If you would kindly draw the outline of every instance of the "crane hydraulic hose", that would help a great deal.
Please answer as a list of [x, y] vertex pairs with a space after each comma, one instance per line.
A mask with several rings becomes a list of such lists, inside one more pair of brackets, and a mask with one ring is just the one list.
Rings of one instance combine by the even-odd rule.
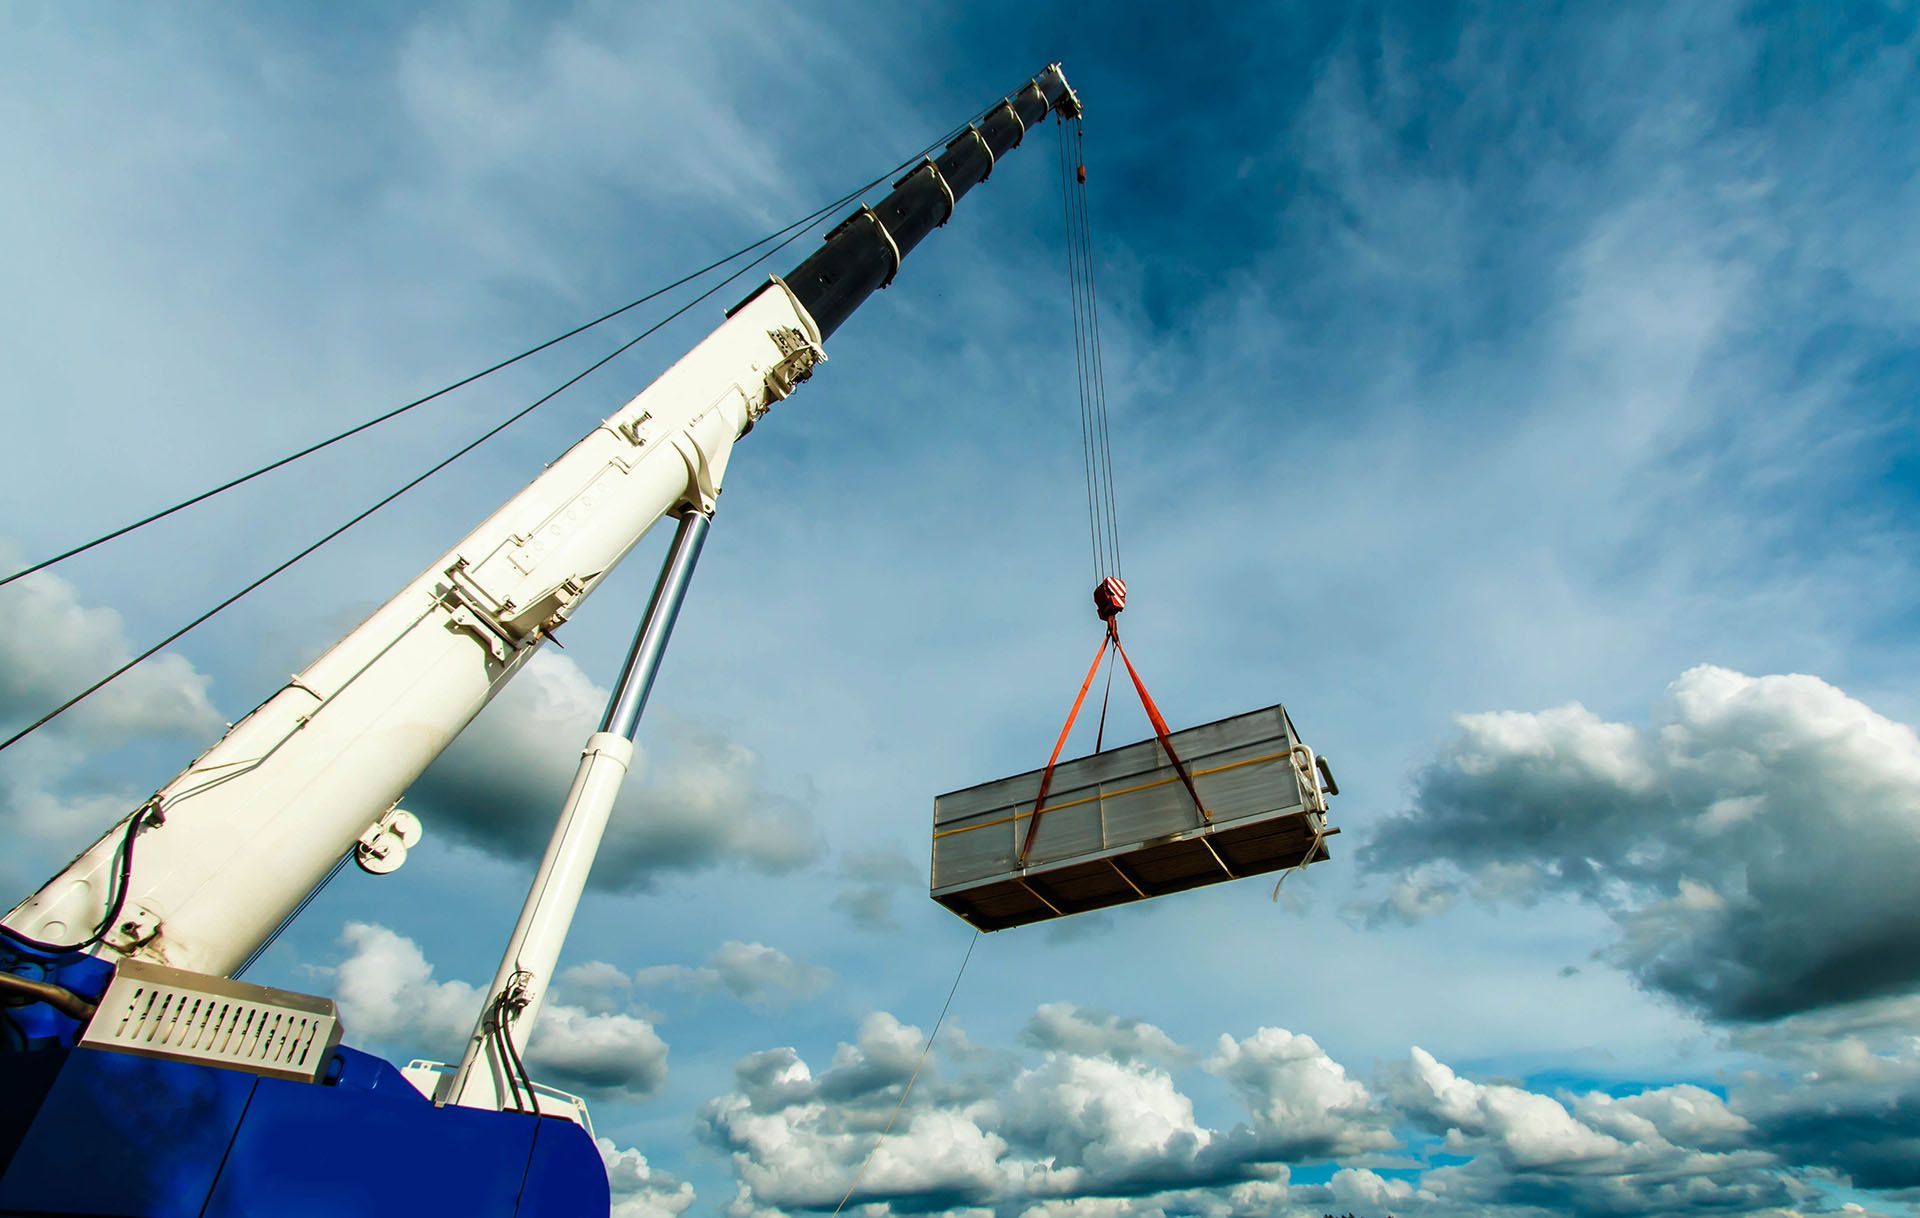
[[1080, 103], [1055, 63], [959, 134], [938, 158], [930, 157], [895, 183], [894, 191], [876, 205], [859, 209], [829, 233], [822, 246], [784, 279], [817, 325], [824, 341], [874, 292], [890, 284], [904, 257], [934, 229], [947, 223], [961, 197], [988, 177], [999, 158], [1022, 142], [1026, 132], [1056, 110], [1068, 119], [1080, 114]]
[[79, 994], [60, 985], [33, 980], [0, 970], [0, 1005], [40, 1002], [83, 1024], [90, 1020], [96, 1009], [96, 1004]]

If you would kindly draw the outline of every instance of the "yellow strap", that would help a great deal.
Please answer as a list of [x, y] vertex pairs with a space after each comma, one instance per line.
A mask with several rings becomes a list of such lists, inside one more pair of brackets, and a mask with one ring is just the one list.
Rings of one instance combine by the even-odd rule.
[[[1112, 799], [1170, 784], [1180, 779], [1175, 775], [1115, 791], [1101, 793], [1062, 803], [1049, 804], [1046, 810], [1049, 814], [1073, 807], [1108, 799]], [[1282, 752], [1246, 759], [1207, 769], [1192, 771], [1192, 777], [1198, 778], [1289, 757], [1290, 753]], [[943, 830], [936, 830], [933, 835], [935, 840], [961, 833], [1018, 822], [1031, 816], [1033, 812], [1027, 811], [994, 821]]]

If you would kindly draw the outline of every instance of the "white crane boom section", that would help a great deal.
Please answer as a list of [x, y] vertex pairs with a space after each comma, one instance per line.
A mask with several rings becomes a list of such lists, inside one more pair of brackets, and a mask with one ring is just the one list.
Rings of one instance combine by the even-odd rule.
[[[209, 974], [230, 975], [254, 953], [365, 834], [380, 827], [410, 785], [657, 521], [685, 505], [707, 512], [735, 441], [824, 358], [820, 328], [786, 284], [776, 278], [637, 396], [617, 411], [166, 785], [143, 807], [129, 889], [112, 926], [87, 950], [107, 958], [136, 957]], [[93, 932], [112, 902], [128, 820], [124, 819], [6, 917], [7, 927], [41, 941], [74, 942]], [[386, 849], [404, 849], [407, 829], [382, 838]]]

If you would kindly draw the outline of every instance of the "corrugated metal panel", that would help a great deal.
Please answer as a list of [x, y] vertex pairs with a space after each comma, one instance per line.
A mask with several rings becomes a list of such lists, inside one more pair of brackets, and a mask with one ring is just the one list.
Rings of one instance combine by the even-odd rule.
[[939, 796], [935, 802], [931, 888], [933, 898], [983, 930], [1001, 929], [1291, 866], [1328, 857], [1323, 842], [1316, 847], [1316, 820], [1324, 828], [1294, 756], [1298, 738], [1283, 707], [1275, 706], [1175, 733], [1171, 739], [1210, 815], [1205, 819], [1153, 738], [1059, 764], [1032, 849], [1023, 866], [1018, 859], [1043, 771], [1037, 770]]

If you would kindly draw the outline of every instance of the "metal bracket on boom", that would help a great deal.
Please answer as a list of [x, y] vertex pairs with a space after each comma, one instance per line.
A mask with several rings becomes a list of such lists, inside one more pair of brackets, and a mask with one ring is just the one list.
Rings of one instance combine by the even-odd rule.
[[651, 437], [648, 425], [654, 420], [651, 411], [643, 411], [638, 418], [619, 424], [616, 431], [634, 447], [644, 447]]
[[585, 594], [585, 584], [572, 577], [534, 597], [529, 605], [519, 606], [511, 599], [496, 602], [481, 588], [463, 556], [446, 569], [447, 584], [441, 595], [441, 603], [449, 610], [450, 624], [474, 634], [498, 662], [505, 664], [513, 654], [566, 621], [576, 601]]
[[946, 214], [936, 223], [935, 227], [943, 227], [950, 221], [956, 210], [957, 203], [950, 185], [932, 157], [925, 157], [922, 163], [894, 182], [893, 186], [897, 190], [915, 175], [923, 171], [929, 171], [947, 201]]
[[102, 944], [128, 956], [147, 946], [159, 937], [162, 927], [162, 920], [160, 914], [137, 902], [129, 902], [119, 915], [117, 925], [101, 938]]
[[977, 124], [970, 124], [967, 130], [973, 136], [987, 156], [989, 165], [980, 180], [983, 184], [989, 179], [997, 161], [990, 145]]
[[781, 327], [768, 332], [782, 358], [765, 373], [766, 395], [771, 400], [785, 400], [799, 384], [809, 379], [816, 367], [827, 360], [824, 350], [796, 327]]
[[418, 817], [395, 804], [361, 835], [356, 843], [353, 856], [356, 863], [362, 870], [374, 875], [386, 875], [398, 870], [404, 863], [410, 848], [418, 844], [423, 834], [423, 827]]
[[[1020, 119], [1018, 112], [1013, 106], [1011, 100], [1003, 100], [995, 112], [1003, 108], [1013, 118], [1016, 134], [1013, 144], [1009, 146], [1008, 151], [1018, 147], [1023, 140], [1026, 129], [1025, 123]], [[1030, 87], [1038, 87], [1030, 81]], [[1041, 96], [1044, 104], [1044, 92]]]
[[870, 221], [888, 250], [891, 265], [885, 278], [879, 286], [883, 289], [889, 286], [897, 275], [902, 265], [902, 255], [897, 243], [879, 215], [871, 206], [864, 205], [851, 214], [828, 234], [827, 240], [831, 241], [850, 226], [862, 220]]
[[440, 598], [441, 604], [449, 610], [450, 625], [473, 633], [498, 663], [507, 664], [512, 653], [520, 649], [522, 642], [511, 633], [491, 609], [484, 605], [482, 596], [467, 576], [465, 558], [460, 558], [446, 570], [448, 582]]

